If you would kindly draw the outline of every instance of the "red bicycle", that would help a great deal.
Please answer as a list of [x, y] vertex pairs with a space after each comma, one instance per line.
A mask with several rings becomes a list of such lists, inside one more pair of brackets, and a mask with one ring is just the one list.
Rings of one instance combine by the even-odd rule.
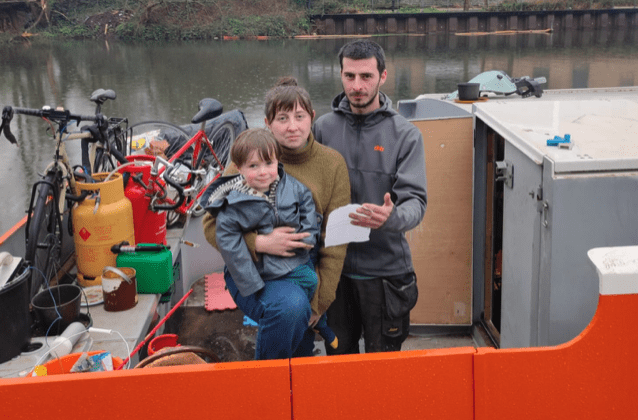
[[[214, 99], [207, 98], [199, 101], [199, 112], [192, 118], [192, 124], [199, 128], [191, 136], [187, 130], [194, 131], [192, 126], [178, 126], [167, 122], [151, 121], [135, 124], [130, 127], [127, 141], [129, 160], [135, 161], [135, 155], [153, 155], [153, 159], [139, 157], [141, 161], [152, 165], [150, 181], [144, 185], [151, 200], [151, 210], [156, 211], [167, 210], [167, 227], [185, 221], [187, 215], [200, 216], [204, 214], [204, 209], [199, 203], [199, 199], [207, 187], [222, 174], [230, 159], [229, 152], [237, 134], [248, 127], [242, 113], [238, 110], [223, 114], [222, 104]], [[135, 182], [143, 182], [138, 178]]]

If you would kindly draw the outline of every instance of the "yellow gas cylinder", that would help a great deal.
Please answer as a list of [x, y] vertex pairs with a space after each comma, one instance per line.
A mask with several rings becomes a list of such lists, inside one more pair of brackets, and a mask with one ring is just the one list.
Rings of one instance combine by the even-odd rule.
[[104, 266], [116, 266], [116, 254], [111, 252], [111, 246], [127, 240], [130, 244], [135, 244], [133, 214], [132, 204], [125, 196], [122, 175], [114, 172], [107, 180], [108, 173], [93, 174], [94, 183], [76, 183], [78, 192], [87, 191], [94, 194], [88, 197], [74, 208], [72, 217], [77, 269], [77, 276], [79, 284], [86, 287], [101, 284], [101, 276]]

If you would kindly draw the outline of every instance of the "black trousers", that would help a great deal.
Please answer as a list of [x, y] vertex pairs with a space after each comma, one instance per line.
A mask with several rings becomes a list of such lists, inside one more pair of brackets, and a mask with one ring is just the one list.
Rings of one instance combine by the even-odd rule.
[[336, 298], [327, 311], [327, 323], [336, 335], [338, 339], [338, 349], [333, 349], [326, 345], [326, 350], [329, 355], [359, 353], [359, 338], [363, 335], [366, 353], [392, 351], [399, 351], [409, 332], [409, 310], [406, 315], [392, 320], [387, 314], [383, 283], [384, 279], [399, 286], [416, 280], [413, 272], [405, 275], [365, 280], [355, 280], [342, 275], [336, 293]]

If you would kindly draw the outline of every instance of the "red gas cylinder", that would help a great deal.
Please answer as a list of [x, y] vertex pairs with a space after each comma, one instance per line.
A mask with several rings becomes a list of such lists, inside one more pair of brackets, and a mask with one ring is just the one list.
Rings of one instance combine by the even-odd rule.
[[132, 178], [141, 174], [141, 180], [145, 185], [149, 186], [151, 168], [155, 157], [146, 155], [132, 155], [127, 157], [128, 161], [133, 163], [120, 169], [119, 172], [123, 174], [129, 172], [131, 177], [128, 181], [124, 191], [125, 196], [130, 200], [133, 208], [133, 213], [135, 237], [137, 243], [143, 243], [166, 244], [167, 224], [167, 216], [165, 211], [155, 212], [150, 209], [151, 198], [147, 194], [147, 188]]

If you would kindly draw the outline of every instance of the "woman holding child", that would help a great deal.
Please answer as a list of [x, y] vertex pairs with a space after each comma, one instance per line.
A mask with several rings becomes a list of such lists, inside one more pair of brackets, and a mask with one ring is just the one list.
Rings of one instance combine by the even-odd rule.
[[[311, 133], [314, 112], [309, 95], [293, 78], [284, 78], [266, 94], [265, 119], [266, 125], [281, 147], [280, 161], [284, 167], [285, 172], [298, 180], [310, 190], [314, 202], [321, 233], [321, 239], [314, 263], [318, 281], [315, 293], [310, 303], [306, 291], [295, 282], [267, 280], [259, 290], [244, 296], [239, 290], [227, 269], [224, 274], [229, 291], [240, 309], [259, 324], [255, 359], [274, 359], [314, 355], [314, 331], [308, 326], [314, 326], [333, 301], [340, 276], [347, 245], [326, 248], [322, 247], [328, 215], [331, 211], [350, 202], [350, 188], [347, 168], [344, 160], [339, 153], [316, 142]], [[264, 254], [276, 255], [282, 257], [294, 257], [299, 249], [309, 249], [313, 246], [303, 241], [311, 235], [307, 232], [297, 233], [293, 227], [279, 226], [269, 234], [245, 233], [243, 237], [254, 262], [260, 261]], [[206, 213], [203, 220], [206, 239], [216, 248], [216, 217]], [[239, 169], [232, 163], [226, 170], [225, 175], [236, 174]]]

